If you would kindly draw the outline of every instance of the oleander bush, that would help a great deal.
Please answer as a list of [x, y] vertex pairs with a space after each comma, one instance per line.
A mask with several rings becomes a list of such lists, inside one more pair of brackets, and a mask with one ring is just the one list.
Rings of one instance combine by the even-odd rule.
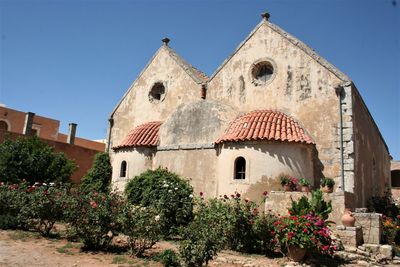
[[128, 245], [131, 255], [142, 256], [145, 251], [153, 246], [156, 242], [160, 240], [161, 236], [161, 230], [160, 219], [161, 217], [158, 213], [154, 208], [150, 208], [135, 206], [128, 203], [123, 206], [120, 219], [121, 223], [121, 233], [128, 236]]
[[193, 189], [187, 180], [185, 180], [176, 174], [169, 171], [166, 169], [159, 168], [155, 170], [149, 170], [134, 178], [128, 182], [125, 191], [125, 195], [129, 203], [139, 206], [153, 208], [157, 211], [161, 218], [160, 223], [162, 232], [165, 237], [168, 237], [177, 234], [179, 227], [187, 225], [193, 219]]
[[19, 184], [8, 185], [1, 181], [0, 186], [0, 229], [21, 229], [25, 227], [25, 223], [20, 215], [20, 210], [28, 203], [28, 199], [27, 195], [25, 191], [26, 187], [25, 185], [17, 185]]
[[120, 216], [124, 202], [123, 198], [118, 194], [113, 192], [109, 194], [95, 192], [87, 194], [82, 192], [75, 192], [74, 197], [69, 204], [68, 209], [65, 213], [65, 219], [68, 224], [70, 231], [76, 234], [81, 239], [84, 244], [85, 249], [98, 250], [108, 248], [114, 235], [118, 234], [121, 230], [121, 224], [118, 219]]

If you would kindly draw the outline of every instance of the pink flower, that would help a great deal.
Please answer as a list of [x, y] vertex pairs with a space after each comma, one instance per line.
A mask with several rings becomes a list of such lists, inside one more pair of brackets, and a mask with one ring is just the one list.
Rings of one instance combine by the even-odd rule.
[[264, 191], [263, 194], [265, 196], [267, 196], [268, 192], [266, 191]]
[[93, 201], [90, 201], [90, 206], [91, 204], [92, 208], [96, 208], [97, 207], [97, 203]]

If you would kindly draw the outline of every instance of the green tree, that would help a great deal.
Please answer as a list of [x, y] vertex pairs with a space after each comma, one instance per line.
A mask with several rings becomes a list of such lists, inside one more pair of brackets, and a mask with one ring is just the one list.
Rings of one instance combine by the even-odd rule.
[[110, 187], [109, 187], [111, 179], [112, 173], [112, 166], [111, 166], [109, 154], [105, 152], [101, 152], [96, 154], [93, 164], [91, 168], [88, 172], [83, 178], [81, 184], [81, 190], [85, 192], [102, 192], [106, 193], [110, 191]]
[[7, 140], [0, 144], [0, 181], [8, 183], [18, 183], [25, 179], [28, 183], [43, 182], [68, 182], [70, 177], [77, 167], [74, 161], [70, 160], [61, 152], [58, 153], [54, 152], [54, 148], [49, 146], [38, 138], [36, 137], [30, 137], [28, 138], [19, 138], [15, 141], [11, 140]]

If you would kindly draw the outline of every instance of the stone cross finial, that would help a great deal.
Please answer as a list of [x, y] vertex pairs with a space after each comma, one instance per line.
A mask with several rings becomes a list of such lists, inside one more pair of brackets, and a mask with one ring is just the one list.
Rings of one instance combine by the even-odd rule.
[[168, 46], [168, 44], [170, 41], [170, 39], [166, 37], [167, 38], [163, 38], [162, 41], [164, 44], [164, 45]]
[[267, 22], [269, 20], [270, 16], [271, 15], [267, 12], [261, 14], [262, 18], [266, 20]]

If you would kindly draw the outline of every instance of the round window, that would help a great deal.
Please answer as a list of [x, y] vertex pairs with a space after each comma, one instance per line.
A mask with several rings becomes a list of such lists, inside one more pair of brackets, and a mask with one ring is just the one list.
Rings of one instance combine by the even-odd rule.
[[160, 102], [164, 100], [166, 91], [165, 87], [162, 82], [158, 82], [154, 84], [149, 93], [149, 101], [152, 103], [156, 103]]
[[252, 74], [253, 82], [257, 85], [262, 85], [266, 84], [269, 80], [271, 80], [274, 74], [274, 68], [272, 64], [270, 62], [266, 61], [262, 61], [254, 65], [253, 69], [252, 70]]

